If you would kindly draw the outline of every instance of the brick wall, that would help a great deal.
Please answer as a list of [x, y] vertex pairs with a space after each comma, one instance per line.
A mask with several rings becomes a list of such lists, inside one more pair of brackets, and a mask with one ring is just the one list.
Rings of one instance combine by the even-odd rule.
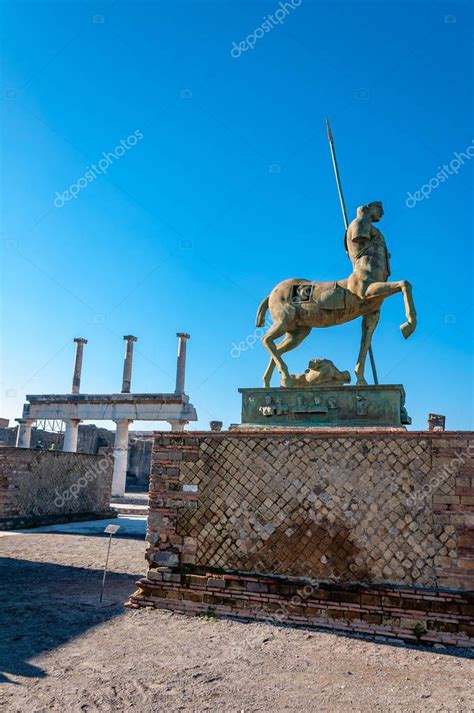
[[6, 447], [0, 449], [0, 529], [31, 526], [48, 523], [115, 515], [110, 509], [110, 502], [112, 475], [112, 459], [110, 455], [104, 457], [91, 455]]
[[[362, 589], [367, 596], [386, 597], [385, 614], [400, 621], [389, 627], [386, 621], [381, 628], [406, 635], [402, 620], [406, 614], [430, 640], [456, 640], [461, 625], [464, 639], [472, 632], [472, 594], [474, 579], [474, 433], [279, 430], [211, 433], [156, 434], [153, 454], [148, 531], [150, 573], [142, 582], [143, 592], [132, 600], [133, 605], [179, 601], [175, 608], [185, 609], [194, 602], [196, 611], [213, 604], [235, 611], [244, 610], [254, 612], [291, 595], [292, 587], [329, 587], [323, 597], [313, 597], [298, 606], [321, 610], [321, 600], [326, 600], [324, 617], [337, 621], [338, 597], [349, 622], [355, 617], [351, 603], [360, 610]], [[395, 607], [391, 592], [408, 591], [406, 599], [414, 598], [412, 610], [406, 601]], [[191, 580], [193, 576], [219, 580], [214, 586]], [[429, 615], [434, 597], [437, 603], [435, 629]], [[232, 605], [228, 605], [229, 587], [239, 594]], [[308, 621], [308, 611], [297, 611], [287, 616], [301, 616]], [[366, 611], [366, 616], [381, 617], [381, 611]], [[332, 607], [328, 590], [336, 594]], [[443, 639], [438, 629], [446, 624]]]

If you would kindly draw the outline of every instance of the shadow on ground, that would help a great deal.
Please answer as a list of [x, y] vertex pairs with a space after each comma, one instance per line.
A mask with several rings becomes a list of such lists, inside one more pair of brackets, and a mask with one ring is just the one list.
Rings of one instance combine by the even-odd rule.
[[0, 683], [10, 681], [8, 674], [42, 679], [46, 674], [41, 668], [29, 663], [30, 659], [66, 643], [89, 629], [124, 613], [123, 603], [134, 588], [136, 575], [123, 573], [108, 572], [102, 606], [99, 602], [100, 591], [103, 571], [99, 570], [7, 558], [0, 558], [0, 594], [2, 605], [0, 612]]
[[119, 530], [113, 537], [121, 539], [135, 539], [144, 541], [146, 533], [147, 521], [146, 517], [120, 515], [116, 518], [79, 521], [74, 521], [57, 524], [53, 524], [27, 529], [19, 529], [14, 531], [19, 534], [45, 534], [68, 535], [86, 536], [109, 537], [104, 532], [107, 525], [119, 525]]

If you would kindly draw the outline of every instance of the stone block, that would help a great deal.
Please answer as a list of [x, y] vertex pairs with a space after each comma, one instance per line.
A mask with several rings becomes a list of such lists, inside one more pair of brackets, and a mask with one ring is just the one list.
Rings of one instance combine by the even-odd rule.
[[225, 587], [225, 580], [220, 578], [215, 578], [209, 577], [207, 580], [207, 587], [212, 588], [219, 588], [224, 589]]
[[179, 561], [179, 558], [177, 554], [172, 552], [166, 551], [159, 551], [153, 555], [153, 561], [160, 565], [163, 565], [171, 567], [177, 565]]
[[255, 426], [289, 427], [300, 426], [332, 427], [336, 426], [360, 428], [374, 427], [385, 428], [402, 428], [411, 422], [405, 410], [405, 393], [402, 385], [381, 385], [377, 386], [325, 386], [302, 388], [243, 388], [238, 390], [242, 395], [242, 427]]

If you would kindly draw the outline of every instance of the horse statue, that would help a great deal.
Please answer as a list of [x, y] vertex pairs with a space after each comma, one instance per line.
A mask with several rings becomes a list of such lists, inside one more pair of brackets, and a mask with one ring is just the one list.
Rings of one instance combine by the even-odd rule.
[[[262, 343], [272, 356], [263, 378], [263, 386], [269, 388], [275, 365], [280, 372], [282, 388], [294, 386], [294, 381], [281, 355], [296, 348], [309, 334], [314, 327], [327, 327], [339, 325], [362, 316], [362, 337], [355, 372], [359, 386], [367, 384], [364, 375], [367, 354], [371, 345], [372, 337], [379, 320], [382, 303], [387, 297], [402, 292], [407, 320], [400, 327], [403, 337], [408, 338], [416, 329], [416, 309], [413, 301], [411, 284], [405, 280], [393, 282], [387, 281], [390, 274], [389, 255], [383, 234], [373, 225], [384, 215], [382, 202], [376, 201], [358, 208], [356, 217], [348, 226], [345, 237], [346, 250], [353, 266], [353, 272], [348, 278], [335, 282], [317, 282], [296, 278], [287, 279], [277, 284], [259, 306], [256, 318], [256, 327], [264, 327], [267, 309], [274, 321], [262, 338]], [[276, 345], [275, 340], [286, 334], [285, 338]]]

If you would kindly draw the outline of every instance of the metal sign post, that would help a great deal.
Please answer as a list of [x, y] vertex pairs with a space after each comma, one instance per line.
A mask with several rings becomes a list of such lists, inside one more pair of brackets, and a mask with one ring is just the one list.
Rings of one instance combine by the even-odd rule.
[[102, 603], [105, 583], [106, 576], [109, 558], [112, 539], [113, 534], [115, 534], [120, 528], [120, 526], [111, 524], [105, 528], [104, 532], [110, 535], [108, 543], [107, 553], [105, 565], [103, 574], [101, 590], [100, 597], [100, 603]]

